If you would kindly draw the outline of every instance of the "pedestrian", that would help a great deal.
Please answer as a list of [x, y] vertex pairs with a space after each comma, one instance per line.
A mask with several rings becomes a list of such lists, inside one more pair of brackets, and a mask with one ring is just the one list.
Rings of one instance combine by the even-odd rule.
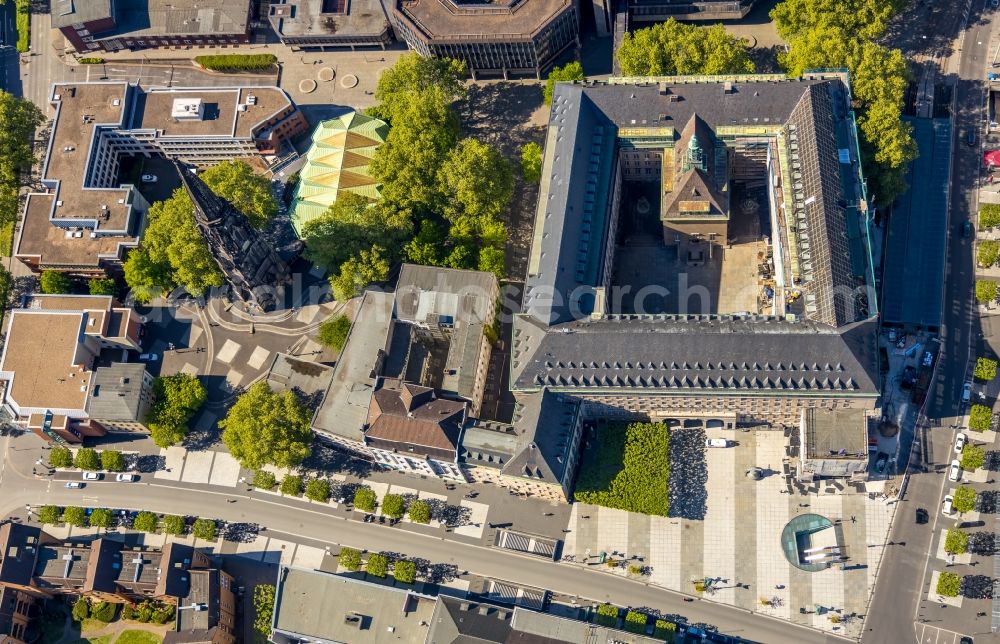
[[856, 523], [856, 517], [852, 515], [851, 518], [852, 525], [854, 523]]

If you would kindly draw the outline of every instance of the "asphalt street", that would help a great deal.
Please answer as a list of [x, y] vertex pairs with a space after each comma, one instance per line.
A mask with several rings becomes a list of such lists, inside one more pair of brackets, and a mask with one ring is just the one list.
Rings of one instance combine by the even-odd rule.
[[[920, 429], [921, 459], [911, 459], [909, 466], [910, 478], [906, 494], [893, 525], [889, 540], [900, 545], [889, 547], [882, 563], [862, 642], [929, 641], [945, 644], [957, 640], [958, 634], [926, 628], [924, 620], [935, 622], [948, 616], [936, 603], [920, 610], [930, 572], [928, 564], [933, 535], [941, 526], [940, 504], [945, 483], [944, 464], [951, 459], [950, 447], [962, 413], [961, 390], [968, 377], [972, 340], [979, 328], [972, 299], [975, 279], [972, 242], [960, 233], [964, 222], [973, 219], [976, 207], [976, 188], [980, 171], [980, 148], [967, 145], [963, 135], [970, 128], [983, 132], [984, 70], [987, 61], [992, 14], [983, 0], [935, 3], [936, 10], [927, 12], [920, 31], [910, 32], [914, 46], [925, 40], [938, 42], [938, 56], [944, 70], [949, 69], [948, 58], [957, 57], [959, 62], [950, 66], [958, 75], [938, 76], [937, 82], [953, 83], [955, 114], [948, 251], [944, 291], [941, 366], [930, 391], [926, 414], [931, 426]], [[932, 518], [929, 524], [918, 525], [915, 520], [915, 509], [926, 508]], [[965, 29], [959, 51], [948, 47]], [[962, 630], [972, 630], [971, 623]]]
[[[159, 483], [146, 474], [139, 483], [91, 482], [82, 490], [66, 489], [61, 481], [37, 478], [20, 472], [31, 468], [31, 463], [18, 462], [18, 453], [9, 449], [11, 438], [4, 439], [5, 458], [0, 467], [0, 513], [25, 518], [25, 506], [45, 504], [108, 507], [201, 516], [210, 508], [215, 518], [233, 522], [253, 522], [267, 528], [303, 538], [376, 551], [391, 551], [423, 558], [434, 563], [449, 563], [477, 575], [510, 581], [580, 598], [581, 603], [607, 601], [631, 607], [644, 607], [667, 614], [681, 615], [690, 623], [704, 622], [716, 626], [724, 633], [766, 643], [841, 642], [846, 640], [795, 625], [702, 600], [684, 602], [681, 595], [631, 580], [503, 550], [452, 541], [381, 525], [346, 520], [346, 512], [273, 496], [202, 486], [185, 486], [182, 490], [174, 483]], [[224, 499], [236, 499], [236, 503], [226, 503]]]

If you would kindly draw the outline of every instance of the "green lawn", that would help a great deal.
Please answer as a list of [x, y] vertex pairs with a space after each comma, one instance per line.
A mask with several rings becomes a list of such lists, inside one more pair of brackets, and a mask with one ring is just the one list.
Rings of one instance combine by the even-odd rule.
[[120, 633], [114, 644], [161, 644], [162, 638], [155, 634], [147, 631], [137, 630], [127, 630]]
[[0, 227], [0, 256], [10, 256], [12, 249], [12, 241], [14, 230], [14, 222], [10, 222], [1, 226]]
[[574, 495], [576, 501], [651, 515], [666, 516], [668, 511], [669, 449], [669, 431], [666, 425], [657, 423], [634, 423], [626, 426], [619, 424], [605, 425], [599, 429], [598, 443], [585, 454]]

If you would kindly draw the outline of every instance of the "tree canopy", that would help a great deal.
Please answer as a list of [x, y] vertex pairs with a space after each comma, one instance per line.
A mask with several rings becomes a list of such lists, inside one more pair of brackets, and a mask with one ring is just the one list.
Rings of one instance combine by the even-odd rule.
[[486, 270], [503, 277], [507, 232], [499, 219], [513, 195], [513, 174], [510, 163], [489, 146], [472, 139], [459, 140], [459, 119], [453, 103], [465, 99], [466, 64], [455, 60], [423, 57], [413, 53], [404, 55], [381, 75], [375, 95], [380, 103], [366, 112], [388, 121], [391, 127], [384, 143], [377, 148], [369, 170], [380, 186], [380, 198], [374, 204], [359, 196], [343, 193], [326, 213], [307, 223], [302, 232], [307, 258], [331, 271], [330, 282], [335, 298], [342, 300], [357, 296], [369, 283], [386, 280], [391, 266], [400, 260], [426, 265]]
[[554, 67], [547, 76], [546, 83], [543, 90], [543, 101], [545, 105], [550, 105], [552, 100], [555, 84], [556, 82], [569, 81], [579, 81], [584, 80], [584, 73], [581, 63], [577, 61], [573, 61], [566, 64], [562, 67]]
[[448, 103], [464, 99], [466, 95], [464, 80], [467, 75], [467, 68], [464, 61], [447, 58], [425, 57], [415, 52], [409, 52], [400, 57], [394, 65], [383, 72], [379, 78], [374, 96], [378, 102], [378, 117], [393, 122], [398, 114], [405, 110], [411, 98], [428, 90], [439, 90]]
[[309, 445], [312, 440], [310, 411], [292, 391], [272, 392], [267, 383], [262, 381], [256, 383], [240, 396], [219, 425], [223, 430], [222, 438], [231, 453], [245, 468], [258, 469], [267, 464], [283, 467], [290, 467], [300, 464], [311, 452]]
[[72, 289], [72, 279], [66, 274], [61, 272], [50, 270], [46, 270], [41, 273], [40, 282], [40, 288], [42, 293], [47, 294], [63, 294], [70, 293]]
[[88, 288], [91, 295], [109, 295], [113, 296], [117, 295], [117, 285], [114, 279], [108, 278], [93, 278], [88, 281]]
[[755, 69], [744, 40], [728, 33], [722, 24], [705, 27], [683, 23], [672, 18], [664, 22], [625, 34], [617, 54], [622, 73], [627, 76], [647, 76], [752, 73]]
[[153, 441], [160, 447], [169, 447], [182, 441], [188, 432], [188, 423], [206, 401], [207, 395], [205, 387], [196, 376], [182, 373], [159, 377], [154, 380], [153, 387], [154, 403], [147, 417], [147, 422]]
[[351, 326], [351, 322], [345, 315], [338, 315], [328, 319], [321, 324], [318, 331], [318, 340], [324, 345], [337, 351], [342, 349], [345, 342]]
[[32, 144], [36, 130], [44, 121], [44, 115], [30, 100], [16, 97], [7, 91], [0, 91], [0, 226], [16, 221], [18, 210], [18, 194], [21, 184], [21, 174], [31, 169], [34, 160]]
[[223, 276], [217, 265], [205, 240], [195, 222], [193, 204], [185, 191], [179, 188], [169, 199], [154, 203], [147, 212], [148, 226], [139, 248], [130, 252], [124, 267], [126, 281], [133, 290], [133, 297], [140, 302], [146, 301], [163, 292], [182, 285], [192, 295], [201, 295], [211, 287], [223, 285]]
[[361, 294], [365, 286], [374, 282], [381, 282], [388, 278], [390, 266], [386, 250], [382, 246], [374, 245], [369, 249], [360, 251], [356, 257], [352, 257], [341, 265], [339, 273], [330, 279], [334, 298], [340, 301], [348, 300]]
[[779, 55], [779, 61], [790, 75], [796, 76], [811, 68], [847, 68], [850, 72], [853, 98], [859, 102], [858, 123], [866, 172], [872, 187], [870, 194], [880, 203], [889, 205], [906, 189], [904, 177], [907, 165], [918, 155], [912, 135], [912, 127], [901, 119], [905, 93], [910, 79], [909, 67], [901, 51], [889, 49], [877, 43], [885, 32], [891, 19], [905, 4], [904, 0], [783, 0], [770, 13], [780, 35], [789, 42], [789, 51]]
[[542, 151], [541, 146], [534, 142], [525, 143], [521, 148], [521, 169], [522, 175], [525, 181], [531, 183], [537, 183], [541, 180], [542, 158]]
[[396, 210], [386, 201], [374, 203], [357, 194], [346, 192], [339, 195], [337, 201], [323, 214], [307, 222], [304, 227], [302, 237], [306, 244], [305, 256], [315, 264], [334, 270], [346, 261], [377, 244], [399, 248], [412, 234], [412, 223], [408, 212]]
[[625, 427], [618, 425], [607, 425], [600, 431], [598, 447], [582, 465], [575, 495], [577, 501], [652, 515], [666, 516], [668, 508], [669, 452], [669, 431], [666, 425], [658, 423], [634, 423]]
[[255, 174], [249, 164], [241, 160], [231, 160], [222, 162], [202, 172], [200, 176], [215, 194], [225, 199], [247, 216], [253, 226], [259, 229], [265, 227], [277, 213], [278, 204], [271, 190], [271, 183], [266, 177]]

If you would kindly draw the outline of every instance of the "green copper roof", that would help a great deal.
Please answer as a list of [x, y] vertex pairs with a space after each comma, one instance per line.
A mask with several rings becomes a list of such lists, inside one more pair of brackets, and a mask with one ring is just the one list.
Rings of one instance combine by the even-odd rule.
[[388, 125], [379, 119], [356, 112], [349, 112], [337, 118], [323, 121], [313, 133], [311, 146], [306, 155], [306, 162], [300, 172], [300, 178], [291, 207], [291, 222], [297, 234], [301, 237], [303, 228], [306, 222], [324, 213], [336, 200], [341, 191], [349, 191], [374, 201], [379, 198], [379, 187], [369, 171], [369, 165], [377, 147], [384, 142], [388, 132]]

